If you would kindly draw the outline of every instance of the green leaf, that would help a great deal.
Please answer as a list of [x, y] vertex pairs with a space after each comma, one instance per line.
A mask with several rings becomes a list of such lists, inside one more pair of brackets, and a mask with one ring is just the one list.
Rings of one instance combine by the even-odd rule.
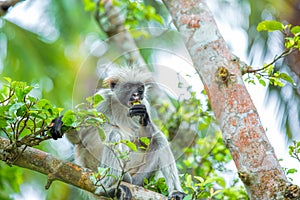
[[18, 109], [17, 110], [16, 115], [19, 116], [24, 116], [25, 115], [27, 111], [27, 107], [24, 105], [22, 106]]
[[3, 77], [3, 78], [7, 83], [11, 83], [12, 81], [13, 80], [9, 77]]
[[150, 184], [149, 183], [149, 182], [147, 178], [144, 178], [144, 185]]
[[[270, 65], [267, 69], [268, 73], [268, 76], [272, 76], [270, 75], [272, 74], [274, 69], [274, 65]], [[264, 66], [265, 68], [265, 65]]]
[[24, 104], [25, 103], [18, 102], [16, 103], [14, 103], [9, 109], [9, 115], [15, 115], [16, 114], [18, 109], [22, 107]]
[[140, 141], [147, 146], [149, 146], [150, 143], [150, 139], [146, 137], [142, 137], [141, 136]]
[[36, 104], [37, 108], [42, 109], [46, 109], [50, 104], [49, 100], [45, 99], [40, 99]]
[[286, 39], [285, 43], [285, 47], [287, 48], [291, 48], [295, 45], [295, 41], [294, 38], [290, 37], [285, 37], [285, 41]]
[[96, 9], [96, 3], [91, 0], [83, 0], [84, 8], [86, 11], [93, 11], [93, 13]]
[[0, 116], [0, 128], [6, 128], [6, 127], [8, 124], [6, 119], [4, 118], [6, 117]]
[[298, 170], [294, 168], [292, 168], [288, 170], [287, 173], [288, 174], [292, 174], [297, 172]]
[[193, 177], [201, 183], [205, 182], [203, 181], [205, 180], [201, 177], [199, 176], [195, 176]]
[[103, 129], [98, 127], [98, 133], [100, 137], [101, 140], [104, 141], [106, 137], [105, 133]]
[[284, 29], [284, 25], [281, 23], [277, 21], [271, 20], [266, 20], [268, 21], [263, 21], [259, 23], [257, 27], [257, 31], [266, 31], [270, 32], [273, 31], [280, 30], [280, 31]]
[[192, 200], [193, 199], [193, 195], [191, 194], [187, 194], [189, 195], [185, 196], [183, 200]]
[[35, 87], [31, 86], [25, 86], [24, 89], [23, 93], [24, 92], [25, 94], [29, 94], [27, 93], [31, 92], [31, 90]]
[[259, 79], [259, 83], [264, 86], [266, 86], [266, 83], [263, 79]]
[[69, 126], [76, 127], [76, 125], [75, 120], [76, 122], [76, 117], [75, 113], [71, 110], [67, 110], [64, 115], [62, 119], [62, 121], [65, 126]]
[[88, 97], [86, 99], [94, 108], [98, 106], [98, 104], [102, 102], [103, 101], [103, 97], [99, 94], [95, 94], [95, 95]]
[[189, 174], [187, 174], [186, 177], [186, 185], [187, 187], [191, 187], [192, 180], [192, 176]]
[[292, 32], [295, 36], [296, 35], [300, 34], [300, 26], [295, 26], [291, 29], [291, 34]]
[[120, 142], [124, 144], [132, 150], [136, 152], [137, 152], [137, 146], [133, 143], [129, 141], [125, 140], [121, 140]]
[[278, 76], [278, 78], [282, 79], [292, 84], [294, 84], [294, 81], [293, 80], [288, 74], [284, 73], [280, 73]]
[[97, 175], [100, 175], [100, 179], [101, 178], [105, 177], [108, 173], [110, 169], [111, 168], [108, 168], [98, 167], [97, 170], [98, 171]]

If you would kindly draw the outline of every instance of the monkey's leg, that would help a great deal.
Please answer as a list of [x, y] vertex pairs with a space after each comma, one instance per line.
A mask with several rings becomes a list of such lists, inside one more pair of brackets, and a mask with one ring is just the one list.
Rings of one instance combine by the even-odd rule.
[[[121, 144], [114, 146], [105, 146], [102, 153], [101, 158], [100, 166], [105, 167], [109, 167], [109, 171], [106, 177], [104, 177], [101, 181], [100, 179], [100, 184], [106, 189], [104, 190], [104, 189], [100, 187], [96, 190], [95, 194], [103, 194], [112, 197], [116, 197], [121, 200], [123, 196], [126, 199], [131, 199], [132, 197], [130, 190], [125, 188], [125, 186], [120, 186], [119, 188], [115, 188], [115, 184], [119, 181], [121, 181], [125, 179], [130, 181], [131, 183], [131, 178], [129, 174], [127, 172], [123, 178], [122, 177], [122, 171], [127, 170], [121, 168], [125, 165], [123, 165], [122, 160], [117, 156], [118, 152], [122, 151]], [[121, 140], [120, 134], [115, 131], [112, 131], [107, 139], [108, 139], [107, 143], [112, 143], [117, 142]], [[106, 190], [107, 193], [105, 193], [105, 190]]]
[[156, 143], [158, 147], [157, 146], [159, 154], [158, 157], [159, 161], [158, 162], [160, 166], [159, 167], [163, 174], [167, 185], [168, 187], [169, 194], [168, 199], [171, 200], [181, 200], [186, 196], [181, 187], [178, 172], [173, 154], [170, 148], [167, 140], [164, 135], [160, 132], [160, 134], [155, 135], [153, 139], [155, 140], [154, 143]]

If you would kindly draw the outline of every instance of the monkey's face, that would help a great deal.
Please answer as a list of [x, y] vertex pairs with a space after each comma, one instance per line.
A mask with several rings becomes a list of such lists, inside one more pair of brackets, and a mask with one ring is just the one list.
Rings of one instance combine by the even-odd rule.
[[145, 88], [144, 84], [139, 82], [135, 83], [127, 82], [128, 83], [124, 83], [116, 84], [113, 90], [117, 97], [120, 102], [125, 106], [130, 107], [136, 103], [141, 103], [141, 102], [144, 98]]

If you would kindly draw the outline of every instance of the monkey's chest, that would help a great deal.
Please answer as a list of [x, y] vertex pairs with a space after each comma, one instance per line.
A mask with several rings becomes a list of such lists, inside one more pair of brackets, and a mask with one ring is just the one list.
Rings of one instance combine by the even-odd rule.
[[129, 155], [130, 159], [128, 165], [127, 164], [129, 172], [131, 175], [132, 176], [137, 173], [140, 172], [141, 172], [142, 167], [143, 169], [148, 166], [149, 166], [150, 163], [148, 162], [152, 162], [149, 159], [151, 153], [150, 148], [150, 144], [151, 138], [148, 138], [149, 142], [149, 145], [147, 141], [146, 144], [139, 139], [132, 141], [135, 145], [136, 146], [138, 151], [137, 152], [131, 151]]
[[130, 160], [128, 164], [128, 168], [129, 172], [131, 175], [132, 176], [136, 173], [138, 172], [141, 167], [146, 165], [147, 161], [146, 159], [146, 155], [135, 153], [132, 154], [134, 155], [130, 155]]

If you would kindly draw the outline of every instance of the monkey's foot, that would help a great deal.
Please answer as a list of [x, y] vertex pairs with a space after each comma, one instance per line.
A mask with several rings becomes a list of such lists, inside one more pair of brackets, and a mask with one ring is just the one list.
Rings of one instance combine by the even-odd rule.
[[168, 196], [168, 200], [183, 200], [186, 195], [185, 193], [178, 191], [174, 191]]
[[109, 191], [108, 192], [108, 196], [112, 198], [116, 197], [117, 199], [122, 200], [132, 200], [132, 196], [131, 192], [129, 188], [123, 185], [120, 185], [118, 190], [116, 189], [112, 189]]

